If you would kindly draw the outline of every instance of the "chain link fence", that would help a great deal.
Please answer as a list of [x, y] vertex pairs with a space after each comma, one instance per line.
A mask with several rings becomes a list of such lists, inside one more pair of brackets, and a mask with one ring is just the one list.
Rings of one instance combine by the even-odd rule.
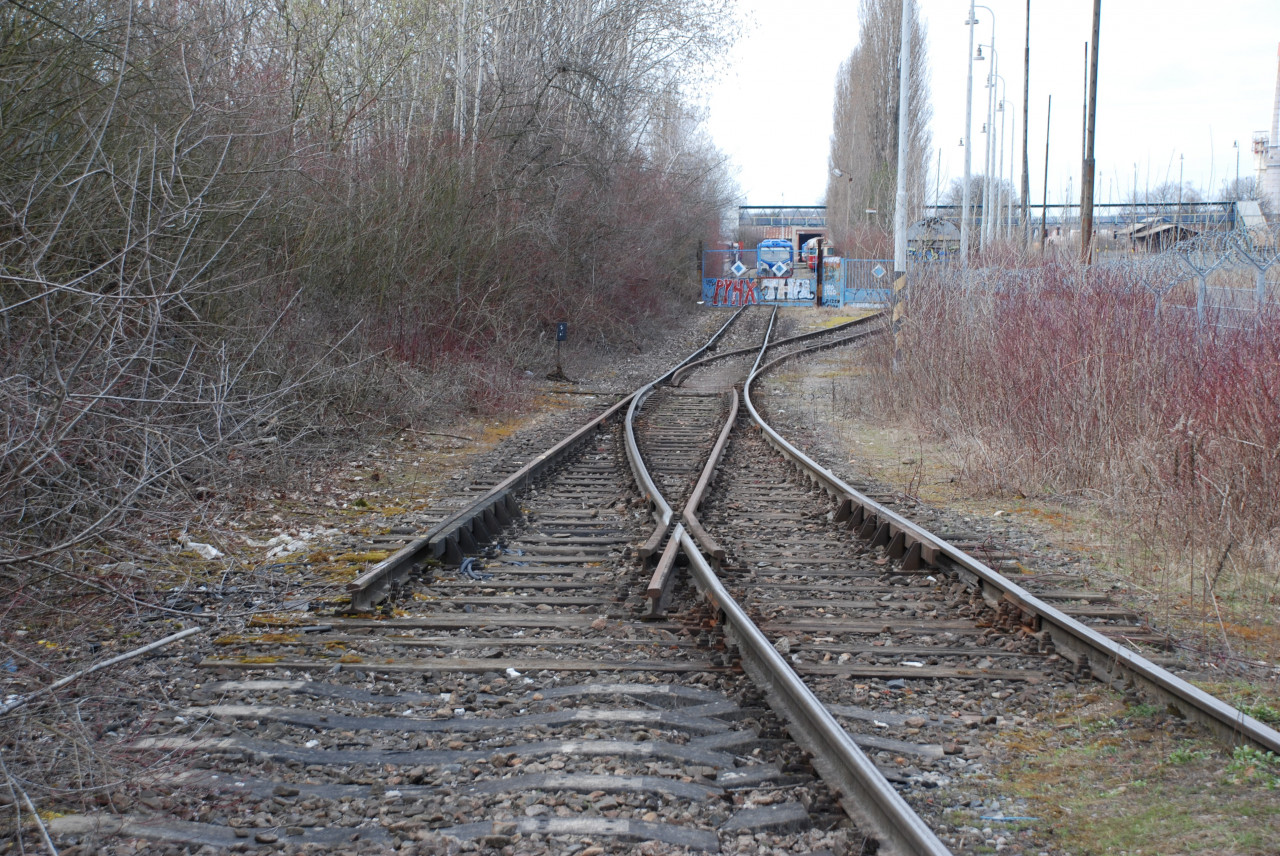
[[[1206, 233], [1186, 239], [1158, 253], [1131, 252], [1107, 255], [1086, 269], [1089, 279], [1122, 291], [1151, 296], [1156, 319], [1174, 313], [1193, 316], [1198, 325], [1242, 327], [1273, 316], [1280, 307], [1280, 227]], [[1043, 264], [1074, 265], [1076, 251], [1066, 248], [1037, 257], [1037, 265], [978, 267], [966, 273], [951, 266], [947, 275], [964, 288], [1012, 291], [1033, 289], [1041, 283]]]

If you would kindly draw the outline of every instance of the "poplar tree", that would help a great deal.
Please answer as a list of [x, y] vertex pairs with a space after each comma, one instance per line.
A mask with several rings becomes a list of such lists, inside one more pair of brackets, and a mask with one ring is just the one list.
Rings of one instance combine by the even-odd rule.
[[[828, 220], [838, 247], [847, 253], [853, 249], [854, 235], [868, 231], [889, 232], [896, 192], [899, 84], [898, 63], [901, 40], [902, 0], [860, 0], [860, 41], [837, 72], [830, 154], [830, 172], [826, 196]], [[928, 129], [930, 117], [925, 30], [913, 8], [909, 105], [911, 118], [908, 147], [908, 196], [913, 218], [925, 199], [924, 188], [931, 139]]]

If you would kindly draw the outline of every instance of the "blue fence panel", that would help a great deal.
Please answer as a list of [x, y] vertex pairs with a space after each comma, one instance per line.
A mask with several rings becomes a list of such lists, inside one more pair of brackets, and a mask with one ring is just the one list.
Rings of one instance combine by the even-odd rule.
[[[788, 277], [759, 277], [755, 250], [709, 250], [704, 252], [702, 263], [702, 302], [711, 306], [739, 306], [749, 304], [764, 304], [784, 306], [812, 306], [816, 297], [816, 275], [801, 261], [796, 266], [796, 275]], [[882, 305], [891, 300], [892, 262], [888, 260], [831, 258], [824, 260], [823, 306]]]
[[842, 305], [881, 305], [889, 303], [891, 298], [893, 264], [891, 260], [861, 259], [842, 259], [841, 267], [843, 280]]

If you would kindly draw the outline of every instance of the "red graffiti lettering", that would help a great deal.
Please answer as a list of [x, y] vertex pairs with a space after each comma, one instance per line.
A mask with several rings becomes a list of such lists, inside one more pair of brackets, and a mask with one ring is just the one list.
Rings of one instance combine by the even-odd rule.
[[748, 303], [754, 304], [758, 302], [754, 281], [747, 279], [717, 279], [714, 285], [712, 301], [712, 305], [744, 305]]

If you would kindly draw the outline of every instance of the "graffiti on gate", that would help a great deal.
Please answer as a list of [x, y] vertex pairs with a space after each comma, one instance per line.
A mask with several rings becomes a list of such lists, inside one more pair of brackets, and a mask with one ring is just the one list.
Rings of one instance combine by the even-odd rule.
[[757, 294], [755, 281], [747, 278], [703, 278], [703, 300], [706, 304], [716, 306], [738, 306], [758, 303], [759, 299]]
[[760, 280], [760, 287], [764, 301], [773, 303], [812, 302], [815, 298], [814, 283], [811, 279], [787, 277], [785, 278], [766, 278]]

